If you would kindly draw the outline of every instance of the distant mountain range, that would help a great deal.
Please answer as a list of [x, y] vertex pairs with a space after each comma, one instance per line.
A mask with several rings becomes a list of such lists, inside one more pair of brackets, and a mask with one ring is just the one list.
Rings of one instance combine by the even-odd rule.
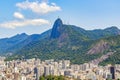
[[[38, 34], [28, 35], [24, 33], [16, 35], [10, 38], [8, 38], [0, 39], [0, 54], [10, 56], [6, 59], [8, 60], [17, 59], [30, 58], [34, 58], [32, 57], [43, 59], [41, 60], [48, 59], [69, 59], [73, 62], [71, 63], [78, 63], [78, 64], [91, 61], [99, 58], [105, 55], [108, 57], [103, 60], [99, 60], [102, 61], [98, 64], [104, 65], [109, 63], [113, 64], [118, 63], [116, 64], [120, 64], [120, 56], [119, 52], [120, 48], [120, 31], [117, 27], [113, 26], [105, 29], [87, 30], [84, 29], [73, 25], [69, 25], [63, 24], [61, 19], [59, 17], [55, 22], [52, 29], [49, 30], [41, 34]], [[111, 52], [113, 52], [114, 53], [110, 55], [106, 55]], [[12, 53], [12, 55], [9, 55], [9, 53]]]

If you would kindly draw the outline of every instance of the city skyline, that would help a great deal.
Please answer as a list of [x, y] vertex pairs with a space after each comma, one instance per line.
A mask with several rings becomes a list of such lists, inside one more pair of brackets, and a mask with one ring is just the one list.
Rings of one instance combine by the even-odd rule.
[[[0, 70], [2, 74], [0, 77], [1, 80], [19, 80], [41, 80], [41, 78], [43, 78], [42, 80], [48, 79], [52, 77], [53, 77], [52, 80], [53, 80], [54, 76], [56, 80], [88, 80], [102, 80], [111, 79], [109, 80], [116, 79], [120, 79], [120, 66], [119, 64], [115, 64], [113, 67], [111, 64], [109, 64], [105, 66], [96, 65], [96, 64], [89, 62], [90, 63], [78, 64], [74, 64], [69, 60], [57, 60], [51, 59], [47, 60], [43, 60], [35, 58], [29, 59], [18, 60], [6, 61], [6, 62], [4, 61], [5, 57], [1, 57], [0, 55]], [[57, 78], [61, 76], [62, 77], [61, 79]]]

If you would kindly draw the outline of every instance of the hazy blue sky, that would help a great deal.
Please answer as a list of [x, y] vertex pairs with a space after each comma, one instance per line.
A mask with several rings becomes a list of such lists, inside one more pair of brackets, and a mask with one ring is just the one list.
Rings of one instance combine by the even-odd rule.
[[76, 25], [88, 30], [95, 29], [101, 29], [112, 26], [118, 26], [116, 27], [120, 28], [120, 0], [1, 0], [0, 3], [0, 38], [13, 36], [13, 35], [24, 32], [28, 34], [39, 34], [51, 28], [53, 24], [53, 23], [58, 16], [62, 19], [65, 24], [69, 24]]

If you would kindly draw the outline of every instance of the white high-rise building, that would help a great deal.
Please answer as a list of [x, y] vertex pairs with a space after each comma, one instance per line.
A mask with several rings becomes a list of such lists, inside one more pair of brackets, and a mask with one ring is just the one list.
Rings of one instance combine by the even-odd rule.
[[26, 80], [26, 77], [22, 75], [20, 80]]
[[44, 68], [44, 72], [45, 76], [46, 76], [50, 75], [49, 68], [49, 66], [47, 64]]

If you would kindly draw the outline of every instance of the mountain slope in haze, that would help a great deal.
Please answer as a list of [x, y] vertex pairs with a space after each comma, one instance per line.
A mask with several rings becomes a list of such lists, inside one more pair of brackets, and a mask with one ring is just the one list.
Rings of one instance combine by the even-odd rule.
[[113, 36], [120, 35], [120, 30], [115, 26], [111, 26], [113, 27], [109, 27], [105, 29], [99, 29], [87, 31], [90, 33], [88, 34], [91, 39], [100, 39], [101, 38]]
[[15, 36], [8, 38], [0, 39], [0, 54], [2, 55], [6, 55], [6, 53], [13, 53], [20, 49], [31, 42], [39, 40], [49, 36], [51, 32], [51, 30], [49, 30], [41, 34], [38, 34], [28, 35], [24, 33], [15, 35]]
[[28, 35], [24, 33], [20, 34], [18, 34], [10, 38], [8, 38], [0, 39], [0, 53], [3, 53], [4, 52], [9, 48], [27, 39], [28, 37]]
[[[9, 59], [32, 58], [34, 57], [42, 59], [52, 59], [50, 58], [57, 59], [69, 59], [74, 63], [81, 63], [88, 62], [92, 60], [96, 59], [104, 55], [110, 51], [113, 50], [113, 51], [117, 49], [116, 48], [113, 43], [110, 43], [115, 40], [115, 38], [111, 38], [112, 36], [116, 37], [120, 34], [120, 30], [116, 27], [112, 27], [101, 30], [85, 30], [79, 27], [77, 27], [73, 25], [67, 25], [63, 24], [61, 19], [59, 17], [55, 22], [52, 29], [51, 34], [41, 39], [36, 40], [31, 42], [20, 49], [16, 51], [16, 54], [8, 58]], [[116, 43], [119, 45], [120, 45], [120, 44]], [[112, 56], [116, 54], [111, 55]], [[112, 39], [114, 40], [111, 40]], [[116, 49], [113, 49], [114, 48]], [[108, 58], [109, 60], [109, 57]]]

